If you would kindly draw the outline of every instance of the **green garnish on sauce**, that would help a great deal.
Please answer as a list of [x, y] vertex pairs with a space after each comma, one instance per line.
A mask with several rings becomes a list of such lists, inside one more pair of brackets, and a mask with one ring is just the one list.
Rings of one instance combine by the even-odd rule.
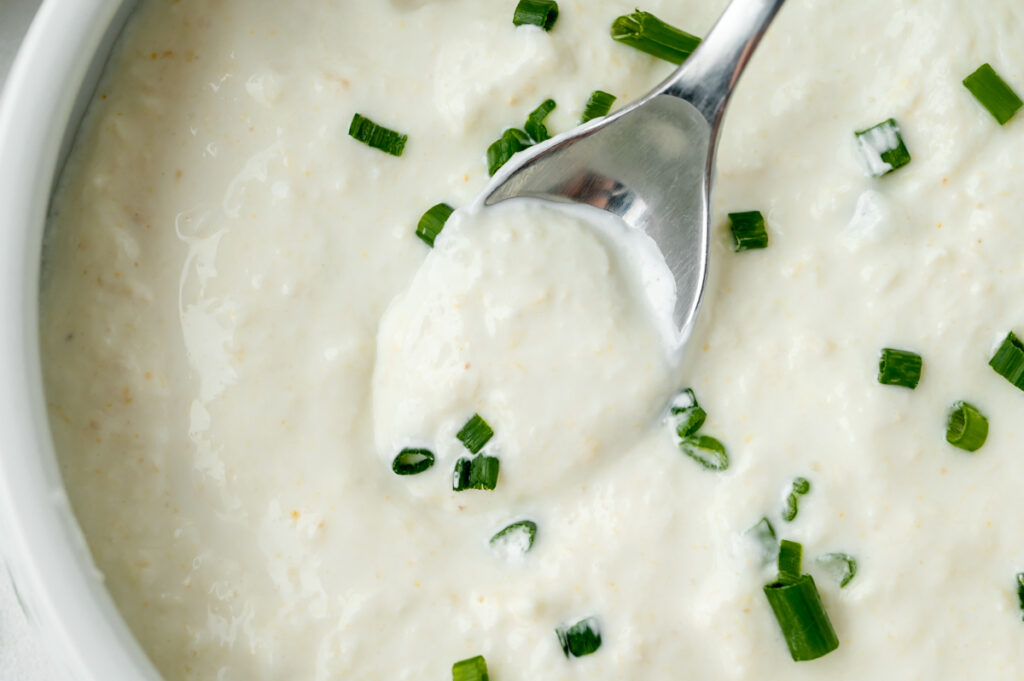
[[855, 137], [861, 153], [871, 175], [877, 178], [888, 174], [908, 164], [911, 160], [910, 154], [902, 137], [900, 125], [891, 118], [875, 126], [855, 133]]
[[352, 119], [348, 133], [353, 138], [370, 146], [395, 156], [402, 156], [408, 136], [389, 129], [377, 124], [357, 112]]
[[1024, 102], [997, 73], [990, 64], [985, 63], [963, 81], [964, 85], [984, 108], [988, 110], [1000, 125], [1004, 125], [1024, 106]]
[[522, 130], [511, 128], [504, 132], [500, 138], [490, 145], [487, 151], [488, 172], [492, 176], [518, 152], [532, 146], [532, 142], [527, 133]]
[[559, 12], [557, 3], [553, 0], [520, 0], [515, 10], [512, 23], [517, 26], [524, 25], [535, 25], [546, 31], [550, 31], [557, 19]]
[[848, 554], [835, 552], [822, 555], [817, 558], [816, 562], [828, 571], [833, 578], [838, 582], [840, 588], [845, 587], [849, 582], [853, 580], [857, 573], [857, 563], [855, 559]]
[[882, 350], [879, 362], [878, 382], [885, 385], [891, 385], [915, 389], [920, 380], [923, 364], [921, 356], [913, 352], [887, 348]]
[[417, 448], [403, 448], [394, 459], [392, 464], [393, 472], [401, 476], [418, 474], [427, 470], [433, 466], [435, 459], [434, 455], [430, 450]]
[[760, 546], [763, 563], [765, 566], [777, 558], [779, 550], [779, 544], [777, 540], [775, 531], [771, 523], [768, 519], [763, 517], [757, 523], [747, 530], [745, 534], [752, 538]]
[[420, 219], [415, 234], [429, 246], [433, 247], [436, 239], [443, 229], [447, 221], [454, 211], [454, 208], [445, 203], [439, 203], [430, 208]]
[[472, 489], [479, 490], [491, 490], [495, 489], [499, 474], [500, 464], [499, 458], [483, 455], [472, 458], [460, 458], [456, 463], [453, 475], [453, 491], [463, 491]]
[[459, 431], [456, 436], [471, 453], [476, 454], [485, 446], [494, 435], [494, 431], [484, 419], [478, 414], [474, 414]]
[[637, 10], [633, 13], [616, 18], [611, 27], [611, 37], [615, 40], [651, 55], [678, 65], [690, 56], [701, 43], [701, 39], [680, 29], [670, 25], [648, 12]]
[[994, 370], [1018, 388], [1024, 391], [1024, 344], [1011, 330], [989, 363]]
[[801, 573], [800, 558], [803, 550], [799, 543], [783, 541], [779, 556], [779, 575], [776, 581], [764, 586], [763, 590], [778, 623], [794, 661], [805, 661], [819, 658], [836, 649], [839, 643], [812, 577]]
[[734, 251], [739, 252], [749, 250], [766, 248], [769, 242], [763, 215], [758, 211], [748, 211], [746, 212], [732, 213], [728, 215], [731, 225], [731, 229], [734, 239]]
[[486, 662], [484, 656], [476, 656], [471, 658], [454, 663], [452, 669], [452, 675], [453, 681], [489, 681], [489, 677]]
[[537, 531], [537, 524], [529, 519], [510, 524], [497, 533], [488, 541], [492, 548], [500, 549], [509, 554], [524, 554], [530, 551], [534, 543]]
[[556, 102], [552, 99], [547, 99], [528, 115], [524, 128], [527, 134], [531, 137], [533, 141], [539, 143], [547, 140], [551, 137], [544, 123], [545, 119], [556, 107]]
[[684, 438], [696, 434], [706, 420], [706, 412], [699, 404], [692, 389], [688, 388], [676, 395], [671, 402], [670, 409], [675, 425], [676, 432], [679, 437]]
[[568, 627], [555, 629], [561, 648], [567, 657], [580, 657], [594, 653], [601, 647], [602, 639], [598, 622], [595, 617], [589, 617]]
[[580, 123], [585, 123], [596, 118], [599, 118], [607, 115], [617, 98], [613, 95], [607, 92], [599, 90], [595, 90], [590, 96], [584, 107]]
[[719, 472], [727, 469], [729, 465], [729, 458], [724, 446], [720, 441], [713, 437], [705, 435], [696, 435], [680, 439], [679, 446], [682, 452], [694, 460], [707, 470]]
[[798, 511], [799, 497], [807, 494], [811, 488], [810, 482], [801, 476], [793, 480], [790, 491], [786, 499], [786, 505], [782, 514], [783, 519], [787, 522], [791, 522], [798, 516]]
[[987, 418], [974, 406], [964, 401], [957, 401], [952, 407], [947, 420], [946, 440], [951, 444], [966, 451], [973, 452], [981, 448], [986, 441], [989, 429]]

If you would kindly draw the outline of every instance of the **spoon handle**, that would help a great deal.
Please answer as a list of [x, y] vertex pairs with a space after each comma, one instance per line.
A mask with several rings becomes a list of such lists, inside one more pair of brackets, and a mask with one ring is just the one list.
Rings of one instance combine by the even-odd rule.
[[699, 47], [663, 85], [662, 93], [682, 98], [698, 109], [711, 126], [714, 138], [727, 102], [736, 83], [765, 32], [785, 0], [733, 0]]

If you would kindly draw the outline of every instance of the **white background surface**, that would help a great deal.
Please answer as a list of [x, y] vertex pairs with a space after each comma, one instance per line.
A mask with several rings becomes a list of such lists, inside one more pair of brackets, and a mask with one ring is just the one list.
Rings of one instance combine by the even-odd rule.
[[[41, 642], [35, 630], [30, 627], [19, 607], [6, 569], [0, 559], [0, 681], [69, 681], [64, 674], [59, 673], [50, 653]], [[5, 81], [8, 69], [23, 35], [42, 0], [0, 0], [0, 88]]]

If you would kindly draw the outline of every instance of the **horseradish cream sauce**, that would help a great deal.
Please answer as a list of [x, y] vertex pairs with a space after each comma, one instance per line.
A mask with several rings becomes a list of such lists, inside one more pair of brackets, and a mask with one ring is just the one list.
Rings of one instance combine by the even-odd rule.
[[[1019, 481], [1024, 478], [1024, 395], [986, 366], [1008, 329], [1024, 329], [1019, 213], [1024, 119], [999, 127], [959, 82], [985, 60], [1022, 91], [1024, 9], [1017, 3], [789, 0], [731, 104], [718, 159], [715, 231], [707, 300], [681, 363], [669, 351], [616, 244], [571, 216], [520, 205], [449, 222], [431, 252], [413, 233], [420, 215], [437, 202], [466, 207], [487, 181], [486, 146], [549, 97], [559, 104], [546, 123], [554, 133], [572, 128], [593, 89], [634, 100], [673, 68], [608, 38], [610, 22], [635, 7], [619, 0], [562, 1], [554, 30], [511, 26], [515, 2], [152, 0], [137, 10], [111, 60], [58, 189], [46, 248], [41, 327], [48, 405], [64, 481], [99, 569], [125, 618], [167, 681], [445, 679], [455, 661], [482, 654], [495, 681], [526, 679], [1014, 679], [1024, 678], [1024, 645], [1015, 574], [1024, 568]], [[841, 646], [815, 662], [793, 663], [761, 588], [775, 576], [745, 532], [767, 516], [780, 536], [800, 542]], [[711, 473], [683, 454], [662, 418], [667, 403], [688, 386], [709, 414], [703, 429], [728, 449], [729, 469]], [[456, 434], [475, 412], [495, 429], [483, 453], [502, 462], [494, 491], [452, 491], [453, 466], [468, 454]], [[887, 177], [869, 178], [852, 135], [890, 117], [898, 119], [914, 161]], [[944, 442], [946, 410], [958, 398], [974, 403], [990, 418], [989, 441], [972, 455]], [[651, 1], [641, 8], [701, 36], [725, 6], [721, 0]], [[916, 391], [877, 384], [877, 358], [882, 347], [911, 349], [925, 358]], [[355, 112], [410, 136], [400, 159], [363, 145], [345, 133]], [[767, 250], [733, 253], [726, 212], [762, 210], [771, 240]], [[554, 630], [589, 616], [601, 624], [602, 646], [587, 657], [566, 658]], [[420, 476], [396, 476], [390, 461], [408, 446], [430, 448], [437, 460]], [[843, 589], [815, 560], [837, 550], [857, 558], [858, 575]], [[532, 548], [517, 537], [495, 551], [488, 539], [522, 519], [537, 523]], [[780, 517], [794, 477], [811, 482], [792, 523]]]

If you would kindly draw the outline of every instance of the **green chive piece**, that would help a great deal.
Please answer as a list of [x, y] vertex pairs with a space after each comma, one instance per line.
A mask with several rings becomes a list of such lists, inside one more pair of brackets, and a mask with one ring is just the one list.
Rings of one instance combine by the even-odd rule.
[[489, 677], [486, 662], [484, 656], [475, 656], [475, 657], [467, 659], [454, 663], [452, 669], [452, 675], [453, 681], [489, 681]]
[[456, 463], [453, 476], [453, 491], [462, 491], [471, 489], [482, 490], [494, 490], [499, 476], [500, 462], [498, 458], [482, 455], [471, 459], [467, 458], [460, 458]]
[[901, 134], [901, 129], [899, 125], [894, 119], [890, 119], [870, 128], [854, 133], [858, 146], [872, 177], [882, 177], [908, 164], [912, 160]]
[[438, 235], [440, 234], [448, 220], [454, 211], [454, 208], [445, 203], [439, 203], [427, 210], [420, 219], [415, 233], [422, 241], [432, 248]]
[[803, 549], [800, 543], [787, 540], [782, 540], [780, 543], [778, 561], [778, 582], [789, 583], [794, 583], [799, 580], [801, 574]]
[[551, 136], [544, 123], [544, 121], [547, 117], [556, 107], [556, 102], [552, 99], [547, 99], [528, 115], [524, 128], [527, 134], [537, 143], [548, 140]]
[[529, 137], [523, 130], [511, 128], [504, 132], [500, 138], [490, 145], [487, 151], [489, 174], [492, 176], [515, 154], [533, 145]]
[[783, 519], [787, 522], [792, 522], [797, 517], [799, 508], [799, 497], [807, 494], [811, 490], [810, 482], [802, 476], [794, 479], [791, 486], [791, 490], [786, 499], [786, 504], [782, 514]]
[[1016, 574], [1018, 600], [1022, 614], [1022, 620], [1024, 620], [1024, 572]]
[[725, 471], [729, 465], [729, 459], [724, 446], [720, 441], [712, 437], [704, 435], [698, 435], [684, 438], [678, 443], [681, 451], [696, 461], [704, 468], [711, 471]]
[[701, 43], [701, 39], [666, 23], [650, 13], [638, 10], [633, 13], [616, 18], [611, 27], [611, 37], [615, 40], [651, 55], [678, 65], [690, 56]]
[[1004, 125], [1024, 106], [1024, 102], [997, 73], [990, 64], [985, 63], [963, 81], [964, 85], [979, 102], [987, 109], [1000, 125]]
[[963, 401], [958, 401], [952, 406], [947, 422], [946, 441], [953, 445], [968, 452], [975, 452], [983, 446], [987, 438], [989, 428], [987, 419], [975, 406]]
[[599, 90], [593, 91], [585, 105], [580, 124], [585, 123], [596, 118], [599, 118], [607, 115], [617, 98], [613, 95], [607, 92]]
[[768, 519], [763, 517], [759, 522], [747, 530], [745, 534], [757, 542], [761, 550], [762, 564], [765, 565], [775, 560], [779, 552], [779, 544], [777, 540], [775, 531], [771, 523]]
[[401, 476], [418, 474], [427, 470], [433, 466], [435, 459], [435, 455], [428, 449], [403, 448], [393, 461], [392, 466], [394, 473]]
[[989, 363], [994, 370], [1018, 388], [1024, 391], [1024, 344], [1011, 330]]
[[476, 454], [485, 446], [494, 435], [494, 431], [484, 419], [475, 413], [456, 435], [456, 436], [471, 453]]
[[536, 25], [549, 32], [557, 20], [559, 11], [557, 3], [553, 0], [520, 0], [514, 12], [513, 21], [514, 26], [529, 25]]
[[566, 656], [581, 657], [594, 653], [600, 648], [602, 640], [598, 620], [594, 617], [588, 617], [568, 627], [556, 629], [556, 634], [562, 649]]
[[352, 119], [348, 133], [351, 137], [372, 147], [397, 157], [402, 155], [408, 136], [381, 126], [360, 114], [356, 113]]
[[878, 382], [885, 385], [900, 386], [915, 390], [920, 380], [923, 363], [921, 356], [912, 352], [887, 348], [882, 350], [879, 363]]
[[676, 431], [679, 437], [686, 438], [697, 433], [706, 420], [706, 412], [699, 404], [692, 389], [687, 388], [675, 396], [672, 401], [670, 407], [676, 426]]
[[523, 555], [531, 550], [534, 543], [537, 531], [537, 524], [529, 520], [523, 520], [509, 525], [494, 535], [489, 541], [491, 547], [510, 557]]
[[763, 215], [758, 210], [728, 214], [731, 224], [731, 228], [734, 239], [734, 250], [738, 252], [756, 249], [765, 249], [768, 245], [768, 236]]
[[841, 589], [846, 586], [853, 580], [857, 573], [857, 561], [852, 557], [846, 553], [828, 553], [818, 557], [815, 561], [826, 570], [838, 583]]
[[838, 648], [839, 642], [823, 604], [813, 579], [810, 575], [802, 575], [792, 582], [777, 581], [764, 586], [764, 592], [781, 630], [794, 661], [805, 661], [819, 658]]

